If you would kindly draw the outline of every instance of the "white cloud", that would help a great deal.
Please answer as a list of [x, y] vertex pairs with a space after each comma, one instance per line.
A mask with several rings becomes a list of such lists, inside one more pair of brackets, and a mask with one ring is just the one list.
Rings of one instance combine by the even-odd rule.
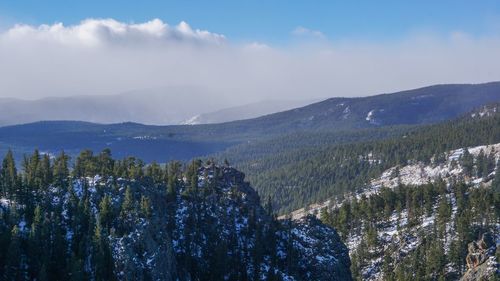
[[299, 36], [315, 37], [321, 39], [326, 39], [326, 37], [321, 31], [313, 30], [301, 26], [297, 26], [292, 32], [292, 35]]
[[224, 36], [219, 34], [213, 33], [203, 30], [193, 30], [186, 22], [182, 22], [175, 26], [170, 26], [159, 19], [155, 19], [141, 24], [130, 24], [119, 22], [113, 19], [87, 19], [76, 25], [67, 27], [60, 23], [49, 25], [44, 24], [37, 27], [26, 25], [17, 25], [7, 31], [3, 36], [10, 40], [32, 40], [51, 43], [58, 43], [64, 45], [71, 45], [92, 47], [109, 44], [134, 44], [183, 42], [188, 41], [202, 43], [212, 43], [219, 44], [224, 42]]
[[[261, 42], [244, 45], [232, 42], [221, 35], [209, 31], [193, 29], [185, 22], [172, 26], [157, 19], [145, 23], [131, 24], [109, 19], [102, 20], [88, 19], [75, 26], [66, 26], [60, 23], [39, 26], [17, 25], [0, 34], [0, 97], [37, 98], [47, 96], [64, 96], [80, 94], [111, 94], [133, 90], [173, 87], [189, 89], [185, 91], [167, 91], [165, 108], [176, 105], [176, 96], [196, 93], [196, 98], [191, 98], [193, 103], [218, 102], [221, 108], [225, 106], [268, 99], [308, 99], [321, 97], [366, 95], [399, 90], [439, 83], [470, 83], [500, 80], [500, 36], [475, 37], [458, 32], [445, 36], [418, 35], [389, 42], [330, 41], [322, 40], [321, 44], [309, 44], [300, 40], [284, 47], [272, 47]], [[297, 33], [315, 33], [304, 28]]]

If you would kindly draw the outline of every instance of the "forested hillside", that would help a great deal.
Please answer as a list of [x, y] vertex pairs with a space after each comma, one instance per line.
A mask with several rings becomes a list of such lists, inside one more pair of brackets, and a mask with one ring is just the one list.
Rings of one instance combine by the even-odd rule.
[[[313, 210], [326, 223], [336, 227], [351, 251], [353, 277], [359, 280], [459, 280], [497, 280], [500, 251], [498, 244], [500, 233], [500, 144], [453, 150], [427, 164], [421, 163], [395, 167], [388, 170], [379, 178], [371, 181], [371, 185], [360, 193], [354, 194], [339, 202], [330, 201], [323, 207]], [[308, 212], [304, 209], [301, 216]]]
[[[443, 183], [429, 184], [421, 186], [401, 186], [395, 189], [384, 189], [375, 196], [365, 197], [347, 202], [340, 208], [329, 212], [325, 209], [321, 213], [322, 221], [339, 228], [344, 241], [348, 242], [353, 264], [352, 268], [354, 279], [362, 280], [457, 280], [469, 270], [476, 270], [478, 266], [483, 266], [483, 274], [494, 278], [500, 256], [496, 246], [499, 231], [498, 226], [500, 215], [498, 207], [500, 203], [500, 177], [492, 188], [472, 188], [460, 182], [447, 186]], [[487, 237], [483, 252], [468, 252], [468, 244], [483, 237]], [[473, 264], [467, 254], [477, 254], [477, 262]]]
[[277, 221], [269, 204], [267, 210], [260, 206], [259, 196], [244, 179], [244, 174], [230, 167], [195, 161], [184, 167], [178, 162], [172, 162], [166, 167], [153, 163], [146, 166], [143, 161], [131, 157], [121, 160], [112, 159], [110, 149], [96, 154], [86, 150], [72, 161], [63, 153], [53, 159], [37, 151], [25, 157], [21, 167], [16, 167], [12, 152], [7, 153], [0, 170], [0, 271], [1, 280], [245, 280], [351, 280], [349, 253], [335, 230], [312, 217], [296, 221]]
[[[240, 159], [238, 155], [249, 154], [258, 156], [242, 158], [242, 162], [232, 163], [246, 173], [263, 198], [272, 197], [275, 208], [282, 214], [287, 213], [315, 202], [320, 202], [332, 197], [342, 198], [344, 194], [363, 188], [367, 184], [369, 179], [377, 177], [386, 169], [399, 164], [406, 164], [410, 161], [429, 161], [434, 157], [441, 157], [444, 152], [458, 148], [500, 142], [500, 115], [496, 104], [479, 109], [458, 119], [437, 124], [416, 128], [400, 128], [393, 132], [379, 135], [374, 134], [373, 140], [366, 140], [369, 134], [361, 138], [359, 142], [340, 143], [331, 145], [310, 146], [306, 149], [291, 149], [280, 151], [276, 153], [265, 153], [274, 143], [269, 142], [262, 146], [244, 146], [230, 150], [230, 153], [217, 155], [221, 158], [230, 159], [231, 155], [236, 155], [235, 159]], [[284, 140], [276, 139], [277, 147], [283, 142], [287, 142], [292, 147], [294, 142], [304, 142], [304, 138], [299, 137]], [[490, 112], [480, 116], [480, 112]]]

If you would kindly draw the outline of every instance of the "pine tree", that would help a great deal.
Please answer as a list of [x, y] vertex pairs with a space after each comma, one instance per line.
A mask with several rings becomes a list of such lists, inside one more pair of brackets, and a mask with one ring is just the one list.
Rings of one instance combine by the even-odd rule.
[[53, 169], [53, 179], [56, 186], [62, 188], [66, 188], [67, 186], [68, 179], [69, 175], [69, 170], [68, 166], [69, 156], [66, 155], [64, 151], [62, 151], [59, 156], [57, 156], [54, 162]]
[[36, 173], [41, 177], [40, 182], [40, 188], [44, 190], [46, 190], [52, 182], [53, 180], [53, 173], [50, 158], [48, 154], [44, 154], [42, 158], [41, 162], [38, 168], [40, 170]]
[[378, 236], [376, 227], [370, 223], [368, 223], [366, 233], [366, 241], [368, 246], [373, 248], [378, 246]]
[[115, 276], [113, 272], [114, 268], [114, 264], [113, 260], [107, 239], [107, 231], [101, 227], [101, 225], [98, 220], [94, 230], [93, 245], [93, 260], [95, 280], [100, 281], [108, 281], [115, 280]]
[[152, 214], [151, 203], [150, 205], [150, 200], [149, 198], [145, 196], [141, 196], [140, 207], [141, 212], [142, 216], [146, 218], [150, 218]]
[[135, 209], [135, 205], [134, 200], [131, 189], [130, 187], [127, 187], [125, 193], [123, 203], [122, 201], [120, 216], [123, 219], [128, 218], [126, 217], [132, 216]]
[[186, 178], [188, 178], [190, 184], [189, 185], [188, 189], [186, 190], [186, 194], [189, 195], [194, 196], [192, 195], [197, 195], [198, 189], [198, 170], [201, 165], [201, 161], [199, 160], [193, 160], [191, 164], [188, 166], [186, 174]]
[[272, 196], [268, 196], [267, 201], [265, 208], [267, 212], [268, 215], [272, 217], [273, 215], [274, 217], [273, 203], [271, 197]]
[[443, 195], [439, 203], [438, 209], [437, 212], [437, 228], [440, 235], [440, 238], [443, 238], [445, 233], [444, 233], [446, 229], [446, 224], [449, 220], [451, 215], [451, 206], [449, 203], [447, 198]]
[[169, 164], [168, 168], [169, 172], [165, 174], [168, 174], [167, 187], [167, 197], [169, 201], [174, 201], [177, 194], [177, 180], [179, 172], [179, 163], [177, 162], [173, 162]]
[[73, 171], [73, 175], [78, 178], [88, 176], [92, 176], [97, 174], [98, 172], [98, 164], [96, 159], [93, 155], [93, 152], [89, 150], [83, 150], [76, 159], [75, 167], [74, 167]]
[[330, 213], [329, 213], [327, 208], [325, 207], [320, 210], [320, 219], [322, 222], [322, 223], [333, 226], [331, 220], [331, 218]]
[[99, 222], [102, 227], [106, 230], [110, 230], [109, 229], [111, 225], [113, 216], [113, 212], [111, 202], [111, 198], [107, 195], [105, 195], [99, 204]]
[[481, 178], [487, 175], [487, 171], [488, 167], [487, 159], [483, 150], [482, 148], [480, 151], [480, 152], [477, 157], [476, 161], [477, 173], [477, 177]]
[[473, 175], [473, 171], [474, 167], [473, 157], [468, 150], [469, 149], [465, 149], [462, 156], [460, 160], [464, 170], [464, 174], [469, 177], [470, 177]]
[[362, 280], [362, 276], [360, 274], [361, 269], [360, 262], [360, 258], [357, 252], [353, 254], [351, 258], [351, 265], [350, 269], [352, 273], [353, 280]]
[[60, 215], [61, 209], [57, 212], [56, 212], [51, 216], [50, 223], [51, 232], [50, 237], [50, 253], [51, 253], [47, 269], [47, 275], [49, 280], [61, 280], [66, 277], [67, 261], [67, 241], [60, 223], [62, 219]]
[[154, 161], [154, 162], [148, 165], [146, 169], [146, 176], [152, 180], [154, 184], [159, 184], [163, 181], [164, 177], [163, 172], [161, 166]]
[[6, 155], [3, 160], [2, 164], [2, 168], [0, 171], [0, 178], [2, 190], [2, 195], [7, 197], [13, 199], [17, 191], [18, 185], [17, 174], [17, 170], [15, 164], [15, 162], [12, 151], [9, 149]]
[[28, 251], [30, 276], [35, 280], [41, 269], [42, 263], [40, 258], [43, 254], [43, 243], [44, 243], [42, 234], [43, 218], [41, 207], [37, 205], [34, 210], [34, 213], [30, 230], [29, 235], [29, 246]]
[[7, 257], [4, 272], [4, 280], [23, 280], [23, 275], [21, 255], [21, 243], [19, 233], [19, 228], [15, 224], [11, 232], [11, 239], [9, 247], [7, 253]]
[[500, 161], [499, 159], [496, 166], [495, 177], [492, 183], [492, 188], [495, 194], [500, 194]]
[[35, 149], [35, 150], [31, 157], [26, 157], [24, 158], [23, 167], [25, 172], [24, 173], [26, 177], [26, 183], [30, 188], [34, 188], [38, 189], [40, 188], [39, 175], [39, 167], [41, 160], [41, 158], [38, 149]]
[[108, 148], [106, 148], [99, 154], [98, 159], [98, 172], [101, 176], [106, 178], [110, 176], [112, 173], [114, 169], [114, 161], [112, 158], [111, 150]]
[[425, 268], [427, 276], [439, 276], [444, 269], [445, 263], [446, 263], [445, 258], [443, 246], [439, 239], [434, 239], [430, 244], [426, 252], [427, 260]]

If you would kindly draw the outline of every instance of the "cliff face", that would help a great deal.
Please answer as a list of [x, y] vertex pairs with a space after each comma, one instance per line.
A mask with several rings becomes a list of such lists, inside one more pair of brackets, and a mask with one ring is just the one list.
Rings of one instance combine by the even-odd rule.
[[[179, 274], [181, 278], [197, 280], [207, 279], [218, 280], [222, 279], [231, 280], [351, 280], [350, 263], [347, 247], [341, 242], [335, 230], [322, 224], [319, 220], [309, 217], [299, 221], [278, 221], [261, 207], [258, 194], [244, 179], [244, 174], [233, 168], [201, 167], [198, 172], [198, 190], [196, 196], [178, 196], [176, 200], [175, 226], [172, 232], [172, 236]], [[180, 190], [181, 194], [186, 190]]]
[[[304, 280], [351, 280], [350, 263], [348, 248], [343, 243], [337, 232], [330, 227], [323, 224], [316, 217], [309, 216], [291, 223], [291, 238], [298, 255], [297, 259], [302, 267]], [[289, 222], [284, 222], [285, 225]]]
[[484, 233], [480, 240], [472, 242], [468, 244], [468, 253], [466, 258], [467, 266], [467, 270], [463, 277], [459, 280], [464, 281], [492, 280], [499, 277], [498, 270], [498, 264], [495, 257], [496, 245], [490, 233]]

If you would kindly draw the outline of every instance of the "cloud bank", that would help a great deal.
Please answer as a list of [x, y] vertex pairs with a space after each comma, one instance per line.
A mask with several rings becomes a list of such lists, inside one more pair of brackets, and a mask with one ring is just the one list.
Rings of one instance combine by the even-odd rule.
[[128, 24], [117, 21], [113, 19], [88, 19], [83, 21], [78, 25], [65, 27], [62, 22], [51, 25], [41, 25], [37, 27], [26, 25], [17, 25], [7, 31], [3, 38], [15, 42], [21, 42], [24, 40], [32, 40], [40, 42], [53, 43], [58, 43], [64, 46], [85, 47], [96, 47], [104, 45], [125, 45], [158, 44], [166, 44], [175, 42], [208, 43], [220, 44], [224, 42], [224, 36], [219, 34], [213, 33], [203, 30], [194, 30], [185, 22], [181, 22], [176, 26], [170, 26], [159, 19], [154, 19], [145, 23], [135, 24]]
[[[382, 42], [368, 42], [352, 40], [328, 40], [323, 33], [303, 27], [290, 31], [294, 35], [311, 35], [323, 39], [314, 41], [293, 40], [285, 46], [274, 47], [262, 42], [244, 44], [232, 41], [221, 34], [192, 28], [185, 21], [173, 26], [157, 19], [142, 23], [125, 23], [110, 19], [87, 19], [76, 25], [66, 26], [61, 23], [40, 26], [16, 25], [0, 34], [0, 97], [37, 98], [53, 96], [91, 95], [114, 94], [124, 92], [157, 89], [172, 103], [190, 101], [194, 103], [216, 103], [223, 107], [268, 99], [309, 99], [321, 97], [370, 95], [439, 83], [473, 83], [500, 80], [500, 36], [473, 37], [459, 32], [447, 35], [417, 34], [398, 40]], [[182, 91], [168, 90], [184, 88], [188, 90]]]

